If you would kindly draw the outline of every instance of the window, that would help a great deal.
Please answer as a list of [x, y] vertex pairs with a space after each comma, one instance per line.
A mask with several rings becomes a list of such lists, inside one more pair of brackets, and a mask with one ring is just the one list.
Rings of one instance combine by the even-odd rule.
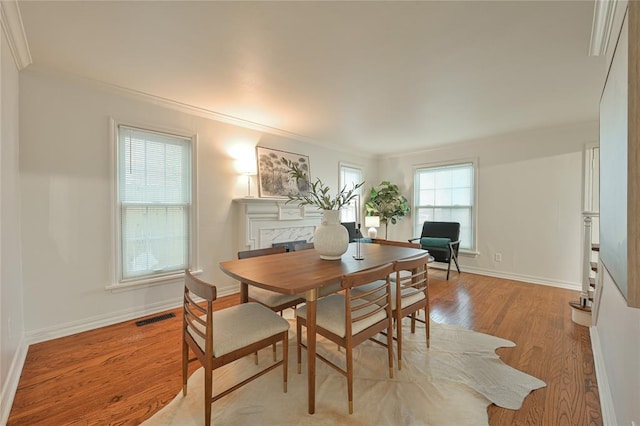
[[461, 223], [460, 250], [475, 251], [475, 196], [475, 165], [472, 161], [466, 163], [428, 167], [418, 167], [415, 172], [415, 192], [414, 197], [415, 227], [416, 235], [420, 235], [424, 221], [452, 221]]
[[118, 280], [121, 284], [133, 281], [154, 280], [180, 273], [190, 265], [192, 243], [191, 232], [194, 226], [192, 219], [193, 206], [192, 193], [192, 157], [194, 138], [184, 137], [121, 125], [117, 125], [117, 175]]
[[[341, 164], [340, 167], [340, 181], [339, 185], [341, 190], [345, 185], [348, 190], [362, 181], [362, 169], [352, 166]], [[356, 193], [360, 196], [352, 200], [348, 206], [344, 207], [341, 211], [341, 222], [356, 222], [357, 215], [356, 212], [359, 204], [362, 209], [364, 201], [360, 200], [362, 187], [356, 190]], [[361, 210], [358, 214], [362, 214]]]

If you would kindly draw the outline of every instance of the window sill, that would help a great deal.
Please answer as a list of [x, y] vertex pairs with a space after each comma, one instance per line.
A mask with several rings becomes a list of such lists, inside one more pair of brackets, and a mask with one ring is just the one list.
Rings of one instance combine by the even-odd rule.
[[[184, 282], [184, 272], [178, 272], [172, 274], [155, 277], [137, 279], [105, 286], [105, 290], [114, 293], [152, 287], [162, 285], [182, 283]], [[201, 274], [203, 270], [197, 270], [192, 273], [197, 276]]]
[[476, 257], [480, 255], [480, 253], [476, 251], [464, 250], [460, 250], [459, 252], [459, 256], [468, 257]]

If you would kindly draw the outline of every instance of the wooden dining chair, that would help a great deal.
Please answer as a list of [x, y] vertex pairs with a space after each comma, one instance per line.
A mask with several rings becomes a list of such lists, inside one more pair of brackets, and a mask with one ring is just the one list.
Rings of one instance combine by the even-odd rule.
[[430, 316], [428, 270], [428, 264], [430, 260], [430, 254], [425, 251], [425, 253], [411, 258], [397, 260], [394, 264], [395, 281], [390, 283], [392, 297], [393, 317], [395, 322], [398, 360], [398, 370], [402, 369], [402, 320], [406, 317], [411, 317], [411, 332], [415, 334], [415, 325], [417, 320], [417, 314], [421, 309], [425, 309], [425, 319], [426, 347], [430, 348]]
[[[212, 405], [217, 400], [281, 365], [283, 369], [283, 391], [287, 393], [288, 338], [289, 322], [272, 311], [257, 303], [246, 303], [223, 309], [214, 312], [213, 303], [217, 297], [216, 287], [193, 276], [190, 270], [185, 270], [182, 339], [182, 360], [183, 396], [187, 396], [188, 363], [198, 360], [204, 368], [204, 389], [205, 425], [210, 426]], [[213, 370], [230, 363], [280, 341], [282, 342], [282, 359], [263, 369], [239, 383], [215, 395], [213, 391]], [[204, 302], [194, 300], [196, 296], [204, 300]], [[189, 350], [196, 356], [189, 358]]]
[[[396, 331], [394, 338], [397, 343], [398, 367], [400, 371], [402, 367], [402, 320], [407, 317], [411, 317], [411, 332], [415, 333], [417, 321], [425, 323], [426, 341], [426, 347], [430, 347], [429, 301], [428, 286], [428, 273], [427, 264], [432, 261], [428, 252], [424, 250], [424, 253], [410, 258], [395, 261], [393, 272], [390, 277], [390, 286], [392, 315]], [[371, 283], [353, 289], [354, 292], [369, 300], [378, 300], [382, 292], [377, 283]], [[421, 309], [425, 309], [425, 321], [420, 320], [417, 315]], [[373, 338], [378, 343], [387, 344]]]
[[[392, 317], [389, 277], [393, 270], [393, 264], [389, 263], [381, 266], [342, 276], [341, 285], [344, 290], [344, 294], [334, 294], [317, 300], [316, 319], [316, 333], [345, 348], [346, 356], [346, 369], [337, 365], [317, 352], [317, 357], [347, 377], [349, 414], [353, 414], [353, 348], [359, 344], [379, 333], [385, 331], [387, 336], [387, 342], [389, 377], [393, 378]], [[297, 310], [297, 350], [298, 372], [301, 373], [301, 349], [306, 347], [301, 338], [302, 326], [307, 326], [306, 315], [306, 305]], [[375, 287], [365, 294], [352, 292], [353, 288], [375, 282]], [[379, 295], [376, 299], [369, 300], [364, 296], [375, 293]]]
[[[293, 295], [283, 294], [271, 291], [254, 286], [248, 285], [248, 301], [258, 303], [278, 313], [282, 316], [284, 310], [290, 308], [294, 309], [298, 305], [305, 302], [304, 298], [298, 295]], [[238, 259], [242, 259], [275, 254], [286, 252], [286, 246], [276, 246], [274, 247], [241, 251], [237, 253]], [[273, 346], [273, 360], [276, 361], [276, 343]], [[255, 363], [258, 364], [258, 357], [256, 352], [255, 357]]]
[[[305, 301], [301, 296], [283, 294], [259, 288], [259, 287], [248, 285], [248, 300], [259, 303], [267, 307], [273, 311], [282, 313], [283, 310], [297, 306]], [[287, 252], [284, 246], [266, 248], [242, 251], [237, 253], [238, 259], [242, 259], [281, 253]]]

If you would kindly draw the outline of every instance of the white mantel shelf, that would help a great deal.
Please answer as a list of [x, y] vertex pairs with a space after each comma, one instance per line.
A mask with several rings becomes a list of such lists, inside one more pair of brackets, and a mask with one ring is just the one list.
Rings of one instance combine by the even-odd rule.
[[313, 241], [313, 235], [315, 228], [321, 221], [322, 211], [312, 208], [296, 205], [292, 203], [287, 204], [287, 198], [263, 198], [245, 197], [233, 199], [237, 211], [238, 225], [238, 250], [244, 250], [271, 247], [272, 243], [298, 240]]

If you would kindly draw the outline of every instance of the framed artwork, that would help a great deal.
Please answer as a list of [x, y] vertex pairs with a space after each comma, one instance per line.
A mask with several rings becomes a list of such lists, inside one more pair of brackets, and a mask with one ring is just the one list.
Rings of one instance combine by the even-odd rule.
[[[259, 196], [262, 198], [286, 198], [290, 195], [294, 195], [308, 192], [309, 188], [310, 165], [308, 156], [269, 148], [257, 146], [256, 150], [259, 190]], [[289, 170], [282, 160], [284, 158], [296, 163], [298, 167], [306, 173], [306, 179], [297, 181], [289, 175]]]

